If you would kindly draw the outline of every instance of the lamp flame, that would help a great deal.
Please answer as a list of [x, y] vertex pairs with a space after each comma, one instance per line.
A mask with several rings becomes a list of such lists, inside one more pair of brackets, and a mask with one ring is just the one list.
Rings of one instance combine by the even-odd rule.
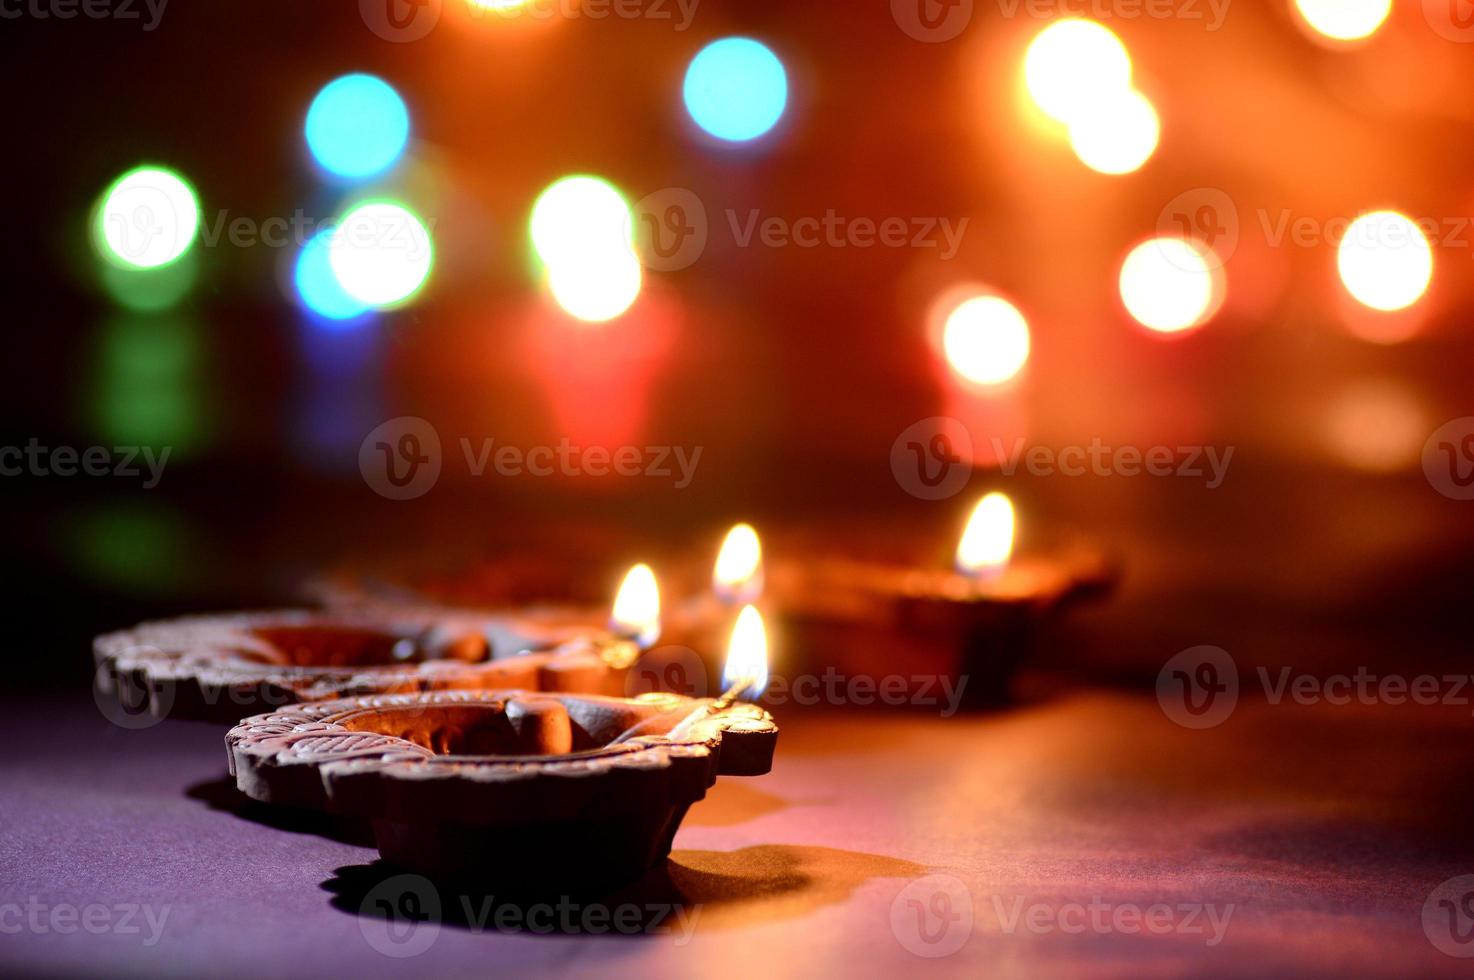
[[972, 576], [982, 576], [997, 572], [1007, 565], [1013, 551], [1016, 519], [1014, 507], [1008, 496], [1000, 492], [992, 492], [982, 498], [972, 512], [957, 549], [956, 564], [959, 571]]
[[733, 696], [747, 696], [750, 700], [761, 696], [768, 682], [768, 640], [763, 618], [754, 606], [746, 604], [740, 612], [731, 634], [723, 676], [723, 687]]
[[634, 640], [642, 649], [647, 649], [658, 640], [661, 630], [659, 589], [654, 573], [647, 564], [641, 563], [632, 567], [626, 575], [615, 598], [611, 619], [611, 630]]
[[713, 588], [719, 598], [732, 603], [748, 603], [759, 597], [763, 590], [763, 562], [760, 540], [754, 528], [745, 522], [731, 527], [724, 540], [714, 567]]

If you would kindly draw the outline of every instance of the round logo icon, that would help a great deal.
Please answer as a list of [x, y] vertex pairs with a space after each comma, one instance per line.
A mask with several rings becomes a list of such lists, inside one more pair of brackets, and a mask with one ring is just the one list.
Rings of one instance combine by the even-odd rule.
[[359, 0], [360, 15], [366, 26], [382, 39], [397, 43], [405, 43], [420, 40], [430, 33], [438, 23], [442, 10], [443, 0]]
[[1474, 875], [1461, 875], [1444, 881], [1432, 891], [1425, 902], [1422, 912], [1422, 923], [1425, 934], [1434, 947], [1451, 957], [1464, 958], [1474, 957]]
[[954, 39], [968, 26], [973, 13], [973, 0], [891, 0], [891, 10], [894, 21], [901, 30], [913, 39], [927, 43], [940, 43]]
[[1445, 39], [1459, 43], [1467, 43], [1474, 42], [1474, 3], [1469, 0], [1423, 0], [1422, 5], [1424, 18], [1434, 32]]
[[437, 432], [431, 423], [419, 417], [406, 416], [389, 420], [372, 430], [361, 444], [358, 458], [361, 475], [369, 487], [383, 497], [393, 500], [408, 500], [422, 496], [435, 486], [440, 474], [442, 463], [441, 444]]
[[[94, 701], [102, 715], [111, 723], [123, 729], [138, 730], [152, 727], [165, 719], [171, 711], [175, 698], [175, 688], [172, 682], [161, 683], [148, 690], [142, 688], [133, 678], [121, 675], [111, 661], [98, 664], [94, 673], [93, 686]], [[151, 647], [143, 649], [157, 650]]]
[[1425, 476], [1432, 487], [1446, 497], [1457, 500], [1474, 500], [1474, 417], [1463, 417], [1447, 422], [1434, 431], [1425, 444], [1422, 454], [1422, 464]]
[[679, 645], [663, 645], [647, 650], [626, 673], [625, 688], [627, 697], [653, 692], [667, 692], [689, 697], [706, 697], [710, 691], [707, 669], [701, 657], [692, 649]]
[[[1239, 243], [1240, 231], [1239, 218], [1236, 206], [1227, 193], [1217, 188], [1199, 187], [1178, 194], [1159, 213], [1157, 229], [1160, 236], [1194, 241], [1205, 247], [1210, 266], [1222, 267], [1233, 256]], [[1176, 251], [1163, 249], [1162, 254], [1175, 262], [1179, 261]]]
[[1226, 650], [1215, 646], [1203, 645], [1184, 650], [1168, 660], [1159, 673], [1156, 685], [1157, 699], [1165, 715], [1175, 723], [1186, 728], [1201, 729], [1216, 727], [1228, 719], [1235, 709], [1239, 692], [1239, 680], [1235, 662]]
[[675, 271], [689, 267], [701, 257], [708, 240], [707, 212], [701, 199], [687, 188], [670, 187], [649, 194], [635, 204], [631, 213], [634, 224], [632, 236], [638, 258], [645, 267], [657, 271]]
[[359, 925], [361, 933], [372, 948], [383, 955], [396, 958], [406, 958], [422, 954], [436, 942], [441, 928], [442, 914], [440, 898], [436, 889], [428, 879], [416, 874], [402, 874], [385, 879], [366, 893], [359, 909]]
[[970, 433], [958, 419], [947, 417], [933, 417], [914, 423], [903, 430], [893, 443], [890, 454], [891, 471], [898, 484], [909, 494], [922, 500], [942, 500], [957, 495], [967, 484], [971, 476], [973, 448]]
[[967, 886], [958, 878], [937, 873], [909, 883], [898, 893], [891, 906], [890, 921], [893, 934], [902, 947], [915, 956], [931, 959], [948, 956], [958, 951], [969, 939], [974, 925], [972, 898]]

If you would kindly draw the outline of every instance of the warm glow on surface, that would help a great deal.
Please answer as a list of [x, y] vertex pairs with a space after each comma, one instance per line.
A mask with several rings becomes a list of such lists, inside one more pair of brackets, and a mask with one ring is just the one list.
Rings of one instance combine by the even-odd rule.
[[736, 602], [750, 602], [761, 594], [763, 585], [762, 552], [758, 534], [750, 524], [740, 523], [731, 528], [724, 540], [714, 567], [713, 584], [716, 594], [724, 600]]
[[1102, 101], [1090, 111], [1077, 116], [1069, 123], [1069, 136], [1072, 149], [1084, 164], [1097, 172], [1113, 175], [1129, 173], [1138, 169], [1152, 156], [1158, 144], [1160, 133], [1160, 125], [1156, 111], [1148, 99], [1139, 92], [1132, 90]]
[[1106, 99], [1124, 94], [1130, 88], [1132, 69], [1130, 57], [1124, 45], [1112, 31], [1096, 22], [1080, 18], [1066, 18], [1047, 26], [1031, 43], [1026, 54], [1024, 68], [1025, 83], [1031, 98], [1043, 112], [1061, 122], [1070, 123]]
[[1381, 211], [1364, 214], [1351, 224], [1338, 249], [1337, 264], [1342, 283], [1357, 301], [1373, 309], [1392, 312], [1410, 306], [1426, 292], [1432, 277], [1433, 257], [1427, 237], [1409, 218], [1394, 211]]
[[962, 536], [956, 554], [956, 564], [959, 571], [972, 575], [984, 574], [999, 570], [1007, 564], [1011, 556], [1014, 544], [1016, 519], [1014, 507], [1008, 496], [1000, 492], [991, 492], [983, 497], [973, 510]]
[[768, 682], [768, 640], [763, 618], [755, 607], [748, 605], [741, 610], [731, 634], [723, 676], [723, 687], [726, 691], [742, 684], [739, 694], [753, 700], [762, 694]]
[[658, 640], [661, 630], [659, 588], [653, 571], [647, 564], [641, 563], [632, 567], [626, 575], [616, 595], [611, 616], [611, 629], [624, 636], [632, 637], [641, 648], [647, 648]]
[[1128, 311], [1139, 323], [1153, 331], [1171, 333], [1187, 330], [1200, 325], [1212, 316], [1221, 300], [1221, 270], [1215, 269], [1204, 249], [1196, 243], [1173, 237], [1158, 237], [1142, 243], [1129, 254], [1122, 265], [1119, 282], [1121, 297]]
[[996, 296], [975, 296], [962, 302], [948, 315], [943, 330], [943, 348], [949, 365], [962, 377], [977, 384], [999, 384], [1016, 376], [1028, 360], [1030, 348], [1029, 328], [1022, 314], [1010, 303]]
[[1304, 21], [1319, 34], [1337, 41], [1357, 40], [1370, 36], [1382, 25], [1391, 10], [1392, 0], [1295, 0], [1295, 5]]
[[433, 246], [429, 230], [418, 216], [402, 205], [391, 201], [371, 201], [359, 205], [348, 212], [336, 228], [327, 246], [330, 267], [343, 291], [358, 302], [376, 307], [390, 307], [405, 302], [416, 294], [429, 276], [433, 262]]
[[548, 275], [549, 287], [557, 304], [572, 317], [588, 322], [604, 322], [623, 314], [638, 298], [642, 283], [642, 271], [638, 259], [629, 250], [617, 249], [602, 254], [564, 261], [551, 266]]

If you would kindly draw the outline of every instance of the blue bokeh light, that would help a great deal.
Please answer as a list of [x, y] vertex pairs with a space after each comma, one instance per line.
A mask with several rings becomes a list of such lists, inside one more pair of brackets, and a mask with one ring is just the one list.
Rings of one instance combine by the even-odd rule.
[[787, 79], [785, 69], [776, 55], [764, 45], [748, 38], [730, 37], [713, 42], [699, 52], [688, 67], [683, 90], [685, 104], [692, 118], [703, 130], [723, 140], [741, 142], [759, 137], [772, 128], [783, 114], [787, 100]]
[[392, 86], [377, 77], [365, 74], [349, 74], [336, 79], [324, 87], [313, 100], [306, 117], [305, 134], [309, 149], [319, 165], [334, 175], [350, 179], [361, 179], [381, 173], [395, 163], [402, 154], [408, 141], [410, 122], [406, 105]]
[[294, 279], [297, 291], [303, 305], [310, 311], [323, 319], [322, 325], [331, 329], [344, 329], [352, 326], [354, 321], [368, 312], [369, 307], [346, 292], [339, 283], [331, 266], [329, 253], [333, 229], [324, 229], [312, 237], [301, 250], [295, 266]]

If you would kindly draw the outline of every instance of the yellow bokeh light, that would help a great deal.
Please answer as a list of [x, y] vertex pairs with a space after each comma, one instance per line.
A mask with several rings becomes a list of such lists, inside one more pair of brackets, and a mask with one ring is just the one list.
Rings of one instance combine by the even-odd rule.
[[1406, 308], [1423, 296], [1432, 280], [1433, 256], [1428, 239], [1412, 220], [1395, 211], [1378, 211], [1362, 215], [1350, 225], [1338, 248], [1337, 263], [1341, 280], [1352, 296], [1365, 306], [1382, 311], [1393, 311]]
[[942, 336], [944, 353], [951, 368], [968, 381], [986, 385], [1000, 384], [1016, 376], [1028, 360], [1030, 349], [1030, 334], [1026, 320], [1016, 307], [997, 296], [975, 296], [961, 302], [946, 318]]
[[1013, 551], [1016, 527], [1016, 517], [1013, 504], [1005, 493], [991, 492], [983, 497], [974, 508], [959, 543], [956, 555], [956, 565], [959, 570], [970, 575], [982, 575], [997, 571], [1008, 564]]
[[661, 631], [659, 588], [653, 571], [647, 564], [641, 563], [632, 567], [627, 573], [616, 595], [611, 616], [611, 629], [617, 633], [633, 637], [640, 646], [648, 648], [658, 639]]
[[1365, 472], [1388, 473], [1416, 467], [1428, 432], [1429, 422], [1422, 407], [1408, 389], [1399, 383], [1385, 380], [1365, 380], [1343, 391], [1332, 400], [1326, 426], [1326, 441], [1333, 456], [1346, 465]]
[[1131, 60], [1125, 46], [1113, 32], [1096, 22], [1081, 18], [1064, 18], [1047, 27], [1029, 44], [1024, 63], [1025, 84], [1033, 102], [1047, 115], [1067, 124], [1087, 113], [1103, 100], [1118, 96], [1130, 89], [1132, 70]]
[[1160, 333], [1175, 333], [1199, 326], [1215, 313], [1222, 300], [1222, 270], [1199, 243], [1173, 237], [1157, 237], [1144, 242], [1131, 251], [1123, 263], [1119, 279], [1120, 294], [1127, 311], [1144, 327]]
[[1392, 0], [1295, 0], [1295, 6], [1306, 24], [1319, 34], [1336, 41], [1353, 41], [1369, 37], [1381, 27], [1391, 10]]
[[731, 601], [750, 602], [760, 595], [763, 587], [762, 572], [762, 551], [758, 534], [750, 524], [740, 523], [730, 529], [723, 542], [713, 572], [713, 587], [719, 597]]
[[729, 690], [742, 684], [737, 694], [753, 699], [761, 695], [768, 683], [768, 639], [763, 618], [755, 607], [748, 605], [741, 610], [731, 633], [723, 675], [723, 687]]
[[1080, 114], [1068, 124], [1071, 147], [1082, 162], [1097, 172], [1114, 175], [1129, 173], [1138, 169], [1150, 158], [1158, 145], [1160, 129], [1157, 113], [1149, 100], [1139, 92], [1131, 90], [1099, 103], [1092, 111]]

